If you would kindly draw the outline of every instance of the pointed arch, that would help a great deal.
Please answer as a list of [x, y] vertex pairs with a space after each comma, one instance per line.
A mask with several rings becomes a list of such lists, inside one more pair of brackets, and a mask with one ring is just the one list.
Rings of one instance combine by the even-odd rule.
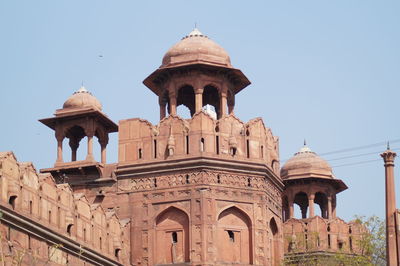
[[328, 218], [328, 198], [326, 194], [327, 193], [322, 192], [319, 192], [315, 193], [315, 198], [314, 200], [315, 204], [319, 205], [320, 209], [320, 213], [322, 218]]
[[304, 191], [299, 191], [299, 192], [295, 194], [294, 199], [294, 203], [300, 207], [301, 214], [301, 218], [303, 219], [307, 218], [307, 211], [309, 206], [308, 205], [308, 197], [307, 193], [303, 192]]
[[230, 204], [226, 206], [222, 208], [221, 208], [217, 214], [217, 217], [220, 217], [222, 212], [226, 211], [226, 210], [231, 208], [235, 208], [237, 209], [245, 215], [247, 220], [250, 221], [250, 226], [251, 224], [251, 219], [249, 214], [245, 210], [234, 204]]
[[217, 118], [220, 118], [221, 111], [220, 108], [220, 90], [217, 88], [219, 87], [212, 84], [209, 84], [205, 86], [204, 87], [202, 98], [202, 104], [203, 106], [210, 105], [214, 107], [215, 111], [217, 114]]
[[217, 217], [217, 247], [218, 261], [222, 263], [233, 263], [252, 264], [253, 259], [252, 256], [252, 222], [248, 214], [236, 206], [228, 206], [219, 213]]
[[181, 209], [174, 206], [171, 206], [160, 212], [154, 219], [156, 231], [155, 238], [156, 236], [156, 249], [154, 255], [156, 264], [165, 264], [189, 262], [189, 217], [186, 212]]
[[177, 107], [181, 105], [183, 105], [187, 107], [189, 110], [192, 117], [195, 112], [195, 98], [194, 87], [191, 85], [184, 85], [180, 87], [177, 92]]

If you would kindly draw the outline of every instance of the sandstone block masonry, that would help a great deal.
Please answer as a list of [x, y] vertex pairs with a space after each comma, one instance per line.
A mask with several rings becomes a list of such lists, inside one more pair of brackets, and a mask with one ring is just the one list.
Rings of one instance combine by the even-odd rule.
[[105, 210], [98, 204], [90, 204], [83, 193], [73, 193], [68, 184], [56, 184], [51, 174], [37, 174], [36, 170], [31, 163], [19, 163], [12, 152], [0, 152], [0, 208], [1, 216], [0, 230], [1, 244], [0, 255], [6, 262], [6, 266], [19, 261], [23, 265], [44, 265], [45, 263], [59, 265], [126, 265], [129, 258], [129, 219], [120, 220], [114, 210]]

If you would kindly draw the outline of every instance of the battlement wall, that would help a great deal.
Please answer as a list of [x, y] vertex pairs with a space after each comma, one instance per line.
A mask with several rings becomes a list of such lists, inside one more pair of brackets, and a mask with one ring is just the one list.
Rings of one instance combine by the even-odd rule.
[[[85, 249], [103, 259], [98, 265], [127, 265], [129, 258], [129, 220], [120, 220], [113, 210], [105, 210], [98, 204], [90, 204], [83, 193], [73, 193], [68, 184], [56, 184], [51, 174], [39, 174], [31, 163], [19, 163], [12, 152], [0, 152], [0, 206], [4, 214], [1, 221], [1, 238], [8, 240], [3, 242], [3, 250], [7, 250], [12, 258], [13, 249], [32, 254], [42, 260], [51, 259], [59, 264], [76, 263], [85, 259]], [[62, 243], [45, 241], [48, 237], [41, 238], [41, 234], [54, 234], [66, 242], [55, 252], [49, 252], [53, 248]], [[23, 223], [30, 223], [35, 226], [26, 230], [22, 227], [18, 228], [13, 220], [18, 218]], [[69, 253], [68, 246], [75, 244], [82, 248], [82, 254]], [[56, 258], [50, 258], [51, 254], [56, 254]]]
[[131, 119], [119, 121], [119, 165], [134, 164], [140, 164], [160, 161], [181, 159], [193, 157], [211, 157], [229, 160], [238, 160], [246, 162], [265, 164], [279, 176], [279, 142], [277, 137], [273, 136], [271, 130], [265, 126], [261, 118], [257, 118], [245, 123], [241, 121], [232, 114], [223, 117], [217, 121], [203, 111], [196, 113], [191, 119], [183, 119], [177, 116], [169, 116], [161, 120], [158, 125], [153, 125], [148, 121], [140, 119]]

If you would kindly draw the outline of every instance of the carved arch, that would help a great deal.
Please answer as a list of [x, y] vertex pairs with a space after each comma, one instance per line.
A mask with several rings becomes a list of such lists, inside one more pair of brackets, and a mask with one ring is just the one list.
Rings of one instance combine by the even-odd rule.
[[187, 216], [190, 222], [190, 215], [186, 210], [181, 207], [180, 207], [175, 204], [172, 204], [170, 205], [166, 208], [157, 212], [154, 216], [155, 217], [154, 220], [154, 225], [156, 225], [157, 218], [162, 216], [161, 215], [165, 212], [166, 212], [170, 209], [176, 209], [185, 213]]
[[252, 224], [252, 219], [250, 217], [249, 213], [247, 211], [240, 207], [234, 204], [230, 204], [222, 208], [218, 211], [216, 216], [218, 221], [218, 217], [222, 214], [221, 213], [228, 209], [233, 208], [235, 208], [244, 213], [249, 221], [250, 221], [250, 224]]
[[229, 263], [252, 264], [253, 260], [252, 225], [252, 221], [248, 214], [240, 209], [236, 206], [228, 206], [219, 213], [217, 217], [217, 260], [221, 263]]
[[189, 109], [191, 117], [195, 112], [195, 87], [191, 85], [184, 85], [182, 86], [177, 87], [176, 94], [176, 106], [184, 105], [185, 106]]
[[156, 247], [154, 254], [154, 259], [156, 264], [168, 264], [189, 262], [189, 217], [185, 211], [174, 206], [170, 206], [159, 213], [154, 220], [155, 227]]

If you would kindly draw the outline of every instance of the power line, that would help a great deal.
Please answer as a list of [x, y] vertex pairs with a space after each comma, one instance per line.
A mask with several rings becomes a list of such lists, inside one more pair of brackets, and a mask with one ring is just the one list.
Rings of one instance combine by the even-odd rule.
[[340, 167], [349, 166], [361, 164], [371, 163], [372, 162], [381, 161], [381, 159], [372, 159], [374, 160], [369, 160], [357, 162], [344, 164], [332, 166], [332, 168], [336, 168]]
[[[329, 155], [339, 153], [343, 153], [355, 150], [358, 150], [365, 149], [373, 147], [386, 145], [388, 141], [384, 141], [376, 143], [361, 146], [357, 146], [355, 147], [342, 149], [329, 152], [321, 153], [316, 153], [320, 156]], [[331, 159], [327, 159], [327, 161], [332, 161], [336, 160], [345, 159], [356, 157], [365, 156], [363, 155], [377, 154], [383, 151], [377, 151], [379, 152], [374, 152], [359, 154], [353, 155], [337, 158]], [[400, 142], [400, 139], [396, 139], [392, 140], [389, 140], [389, 143], [395, 143]], [[290, 159], [288, 158], [284, 160], [281, 160], [281, 163], [285, 163], [285, 162]], [[399, 148], [395, 149], [391, 149], [394, 150], [400, 150]]]
[[[322, 156], [324, 155], [328, 155], [338, 153], [342, 153], [350, 151], [364, 149], [379, 146], [388, 144], [387, 143], [387, 141], [382, 141], [384, 142], [379, 142], [377, 143], [360, 146], [338, 150], [329, 152], [322, 153], [318, 154]], [[393, 140], [389, 140], [390, 143], [395, 143], [400, 142], [400, 139], [397, 139]]]
[[[340, 160], [353, 158], [357, 157], [361, 157], [363, 156], [375, 154], [375, 155], [380, 153], [383, 152], [382, 150], [380, 151], [366, 153], [358, 154], [347, 156], [331, 159], [326, 160], [329, 161], [335, 161]], [[399, 150], [400, 150], [400, 148], [394, 148], [396, 149], [391, 149], [392, 151]]]

